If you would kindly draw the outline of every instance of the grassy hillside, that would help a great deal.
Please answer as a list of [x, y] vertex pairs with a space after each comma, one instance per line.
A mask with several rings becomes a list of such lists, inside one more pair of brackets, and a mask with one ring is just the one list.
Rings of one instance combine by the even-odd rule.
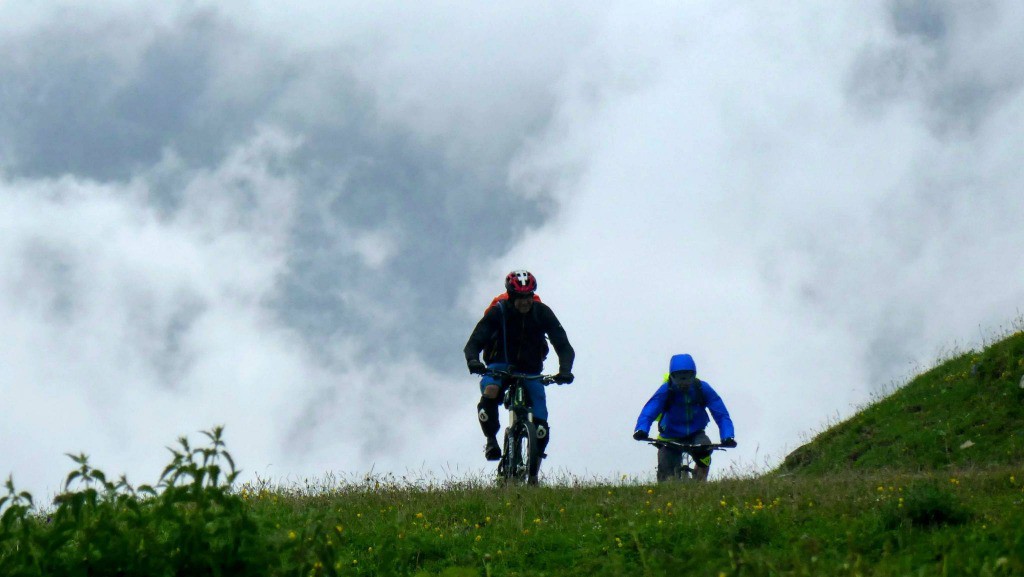
[[246, 575], [291, 576], [346, 575], [478, 576], [847, 575], [1024, 575], [1024, 471], [1022, 467], [1021, 416], [1024, 335], [1018, 333], [978, 353], [965, 354], [940, 365], [794, 452], [776, 472], [754, 479], [729, 479], [706, 484], [641, 485], [627, 482], [602, 486], [566, 478], [545, 487], [496, 487], [486, 478], [424, 486], [386, 478], [282, 488], [265, 484], [235, 486], [233, 468], [218, 430], [207, 433], [210, 445], [194, 449], [184, 440], [156, 486], [133, 488], [122, 480], [110, 481], [80, 456], [63, 495], [41, 511], [9, 481], [6, 496], [0, 496], [0, 575]]
[[886, 398], [866, 408], [848, 420], [821, 433], [813, 441], [790, 454], [780, 468], [781, 472], [815, 475], [850, 470], [940, 471], [945, 469], [984, 468], [1002, 465], [1018, 465], [1024, 462], [1024, 390], [1020, 387], [1024, 368], [1024, 332], [1018, 332], [978, 352], [969, 352], [947, 361], [917, 377]]

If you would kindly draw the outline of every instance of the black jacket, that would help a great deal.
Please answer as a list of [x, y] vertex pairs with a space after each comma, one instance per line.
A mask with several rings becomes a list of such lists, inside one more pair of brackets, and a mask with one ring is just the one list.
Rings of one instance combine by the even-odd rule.
[[[501, 362], [510, 363], [517, 371], [538, 374], [543, 370], [543, 362], [548, 350], [545, 334], [549, 339], [559, 357], [559, 371], [571, 372], [575, 354], [563, 328], [550, 307], [540, 302], [534, 302], [529, 312], [521, 314], [508, 303], [489, 308], [474, 329], [464, 349], [466, 360], [479, 359], [479, 353], [483, 350], [485, 363]], [[505, 354], [507, 345], [508, 359]]]

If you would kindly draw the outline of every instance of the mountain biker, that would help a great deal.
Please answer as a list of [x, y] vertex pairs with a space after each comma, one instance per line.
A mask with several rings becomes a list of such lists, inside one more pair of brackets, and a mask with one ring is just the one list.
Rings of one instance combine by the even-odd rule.
[[[568, 384], [574, 380], [572, 369], [575, 354], [564, 329], [550, 307], [535, 298], [537, 282], [533, 274], [523, 269], [509, 272], [504, 281], [508, 300], [499, 299], [487, 309], [470, 336], [464, 350], [469, 373], [484, 375], [480, 382], [481, 396], [477, 409], [479, 423], [486, 438], [485, 459], [492, 461], [501, 459], [501, 449], [496, 438], [500, 428], [498, 411], [501, 381], [485, 373], [487, 369], [512, 370], [535, 376], [525, 381], [533, 410], [533, 421], [537, 428], [538, 446], [541, 457], [550, 439], [545, 389], [540, 376], [548, 350], [545, 334], [557, 352], [560, 369], [553, 379], [560, 384]], [[479, 358], [482, 350], [484, 363]]]
[[[667, 440], [688, 445], [710, 445], [711, 441], [705, 433], [705, 428], [710, 421], [709, 410], [718, 427], [723, 446], [736, 447], [734, 428], [730, 415], [721, 397], [708, 383], [697, 378], [695, 362], [690, 354], [678, 354], [671, 357], [669, 372], [661, 385], [642, 409], [636, 424], [633, 439], [640, 441], [647, 440], [652, 422], [658, 420], [659, 440]], [[681, 464], [683, 450], [673, 447], [659, 447], [658, 460], [658, 482], [671, 480], [672, 474]], [[695, 462], [695, 478], [701, 482], [707, 479], [711, 462], [711, 449], [689, 451]]]

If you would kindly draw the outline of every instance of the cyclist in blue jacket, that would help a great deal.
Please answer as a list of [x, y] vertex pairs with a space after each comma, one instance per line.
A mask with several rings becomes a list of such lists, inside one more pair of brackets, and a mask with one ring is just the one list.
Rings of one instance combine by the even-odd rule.
[[[730, 415], [721, 397], [708, 383], [697, 378], [696, 364], [690, 354], [678, 354], [671, 357], [669, 373], [661, 385], [643, 408], [637, 421], [633, 438], [639, 441], [647, 440], [652, 422], [658, 421], [659, 439], [690, 445], [711, 445], [710, 441], [704, 430], [709, 423], [708, 410], [718, 426], [722, 446], [735, 447], [734, 428]], [[658, 452], [658, 482], [670, 480], [673, 471], [681, 464], [682, 450], [663, 446]], [[695, 479], [702, 481], [708, 479], [712, 450], [696, 450], [691, 452], [695, 465]]]

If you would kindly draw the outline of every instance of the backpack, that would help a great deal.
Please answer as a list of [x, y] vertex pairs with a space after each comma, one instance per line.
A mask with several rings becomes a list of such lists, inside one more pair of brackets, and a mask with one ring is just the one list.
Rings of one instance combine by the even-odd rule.
[[[509, 296], [507, 292], [503, 292], [492, 299], [491, 303], [487, 307], [484, 312], [485, 314], [492, 308], [498, 304], [499, 302], [508, 301]], [[534, 302], [542, 302], [539, 296], [534, 292], [533, 297]]]

